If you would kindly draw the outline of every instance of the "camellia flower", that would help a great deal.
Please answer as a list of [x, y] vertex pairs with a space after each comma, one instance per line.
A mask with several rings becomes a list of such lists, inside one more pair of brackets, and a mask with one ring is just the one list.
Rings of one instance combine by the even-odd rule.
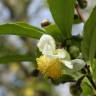
[[54, 38], [52, 36], [45, 34], [40, 38], [40, 39], [37, 45], [37, 46], [42, 54], [43, 55], [38, 58], [37, 59], [38, 70], [45, 75], [52, 78], [57, 78], [61, 76], [62, 76], [63, 72], [62, 74], [62, 66], [63, 64], [67, 67], [71, 69], [73, 68], [73, 65], [71, 63], [70, 56], [68, 52], [64, 49], [56, 49], [56, 46]]

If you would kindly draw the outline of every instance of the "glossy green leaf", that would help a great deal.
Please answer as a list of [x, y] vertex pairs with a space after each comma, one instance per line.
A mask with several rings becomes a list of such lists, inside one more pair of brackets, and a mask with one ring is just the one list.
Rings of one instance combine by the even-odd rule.
[[11, 24], [6, 24], [0, 25], [0, 35], [17, 35], [27, 37], [36, 38], [34, 39], [39, 39], [43, 33], [46, 33], [44, 31], [35, 27], [30, 25], [30, 27], [28, 27], [28, 24], [24, 24], [16, 23], [17, 24], [13, 23], [9, 23]]
[[84, 38], [82, 44], [82, 51], [83, 55], [86, 60], [91, 60], [94, 56], [96, 52], [96, 6], [93, 10], [92, 14], [91, 15], [87, 21], [84, 27]]
[[48, 27], [45, 28], [45, 31], [33, 26], [23, 22], [15, 22], [17, 23], [12, 23], [0, 25], [0, 35], [17, 35], [26, 37], [30, 37], [35, 39], [39, 39], [43, 34], [47, 34], [51, 35], [56, 39], [54, 40], [60, 41], [64, 41], [64, 40], [63, 36], [61, 32], [57, 26], [53, 24], [48, 26]]
[[34, 61], [35, 57], [34, 56], [26, 55], [6, 55], [1, 57], [0, 58], [0, 64], [3, 64], [12, 62], [16, 62], [29, 61]]
[[15, 22], [15, 24], [21, 26], [21, 27], [30, 28], [38, 29], [40, 31], [44, 32], [44, 31], [34, 26], [32, 26], [32, 25], [25, 22]]
[[64, 35], [65, 38], [70, 38], [71, 36], [72, 26], [74, 18], [74, 6], [75, 0], [48, 0], [49, 7], [55, 22], [60, 29]]

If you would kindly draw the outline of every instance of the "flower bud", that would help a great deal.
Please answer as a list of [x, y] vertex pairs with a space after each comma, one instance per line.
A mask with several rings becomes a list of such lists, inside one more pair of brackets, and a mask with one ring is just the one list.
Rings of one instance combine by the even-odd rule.
[[73, 58], [77, 58], [75, 57], [79, 56], [80, 51], [78, 47], [74, 45], [69, 48], [69, 52]]
[[48, 20], [49, 19], [45, 19], [41, 22], [41, 26], [44, 27], [45, 27], [51, 24]]

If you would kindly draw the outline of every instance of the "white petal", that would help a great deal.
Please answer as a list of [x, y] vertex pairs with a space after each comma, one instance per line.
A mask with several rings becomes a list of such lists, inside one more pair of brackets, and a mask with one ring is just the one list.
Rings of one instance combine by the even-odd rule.
[[65, 49], [57, 49], [56, 52], [57, 50], [58, 58], [64, 59], [66, 55], [63, 50]]
[[71, 61], [63, 60], [60, 61], [67, 67], [71, 69], [73, 69], [73, 65], [72, 65]]
[[59, 59], [65, 59], [70, 60], [70, 56], [68, 52], [64, 49], [57, 49], [56, 52], [58, 56]]
[[59, 57], [56, 55], [46, 54], [47, 57], [55, 59]]
[[53, 55], [53, 51], [51, 46], [47, 44], [45, 44], [45, 45], [42, 52], [43, 55]]
[[75, 59], [71, 61], [71, 62], [74, 67], [74, 71], [76, 71], [80, 70], [84, 67], [86, 63], [85, 64], [84, 60], [79, 59]]
[[[40, 39], [37, 45], [37, 46], [42, 53], [45, 53], [42, 51], [48, 51], [50, 48], [50, 51], [55, 51], [55, 49], [56, 47], [54, 38], [52, 36], [45, 34], [40, 38]], [[47, 50], [44, 49], [47, 49], [47, 47], [51, 47]], [[49, 46], [46, 47], [47, 44]]]

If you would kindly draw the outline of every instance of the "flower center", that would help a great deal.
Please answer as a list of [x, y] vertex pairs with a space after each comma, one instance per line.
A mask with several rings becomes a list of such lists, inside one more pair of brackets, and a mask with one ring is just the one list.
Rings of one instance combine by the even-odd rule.
[[58, 58], [47, 58], [49, 57], [42, 55], [44, 56], [41, 56], [38, 58], [37, 59], [38, 70], [43, 74], [46, 76], [50, 77], [55, 79], [56, 78], [60, 77], [62, 74], [61, 66], [62, 68], [61, 64], [62, 66], [62, 64]]

